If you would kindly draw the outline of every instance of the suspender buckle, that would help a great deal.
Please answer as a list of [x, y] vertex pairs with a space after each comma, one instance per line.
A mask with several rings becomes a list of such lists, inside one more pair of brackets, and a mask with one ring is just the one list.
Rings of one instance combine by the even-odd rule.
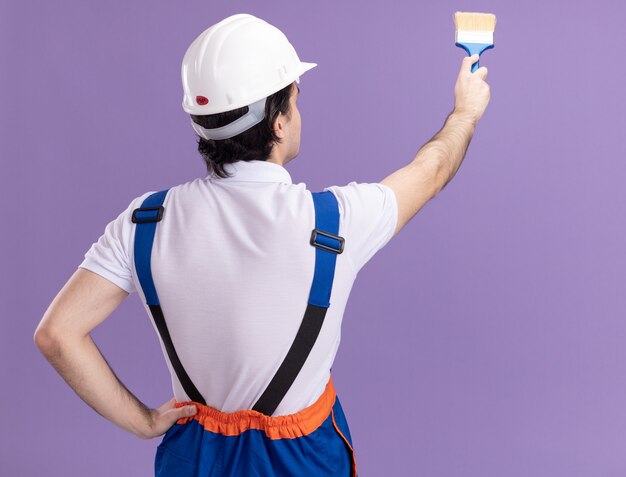
[[[344, 249], [344, 245], [345, 241], [343, 237], [336, 235], [331, 234], [318, 229], [313, 229], [310, 242], [311, 245], [337, 254], [341, 254]], [[319, 241], [321, 235], [322, 242]]]
[[[134, 210], [131, 219], [133, 223], [144, 223], [157, 222], [161, 221], [163, 215], [164, 207], [162, 206], [154, 206], [152, 207], [141, 207]], [[140, 215], [138, 216], [138, 212]]]

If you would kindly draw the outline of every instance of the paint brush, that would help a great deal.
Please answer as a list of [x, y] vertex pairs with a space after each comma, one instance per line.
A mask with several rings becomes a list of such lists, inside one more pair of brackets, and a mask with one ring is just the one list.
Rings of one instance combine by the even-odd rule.
[[[496, 15], [489, 13], [455, 12], [455, 24], [456, 30], [455, 41], [455, 45], [462, 48], [471, 56], [475, 54], [481, 55], [485, 50], [494, 48], [494, 41], [493, 37], [496, 23]], [[472, 65], [472, 74], [480, 66], [478, 61]]]

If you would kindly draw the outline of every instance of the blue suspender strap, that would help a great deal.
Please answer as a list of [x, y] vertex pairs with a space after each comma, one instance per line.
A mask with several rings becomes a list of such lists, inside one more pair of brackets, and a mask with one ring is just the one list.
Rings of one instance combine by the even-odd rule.
[[154, 284], [151, 269], [151, 255], [157, 222], [161, 220], [164, 210], [163, 203], [168, 191], [164, 190], [150, 195], [143, 202], [141, 208], [133, 210], [132, 220], [136, 225], [134, 248], [134, 258], [136, 271], [145, 296], [147, 305], [160, 305]]
[[166, 349], [170, 361], [183, 388], [190, 399], [201, 404], [207, 404], [187, 374], [174, 348], [162, 311], [153, 279], [151, 268], [151, 256], [157, 223], [162, 219], [164, 211], [163, 203], [169, 190], [164, 190], [150, 195], [144, 201], [141, 207], [133, 211], [132, 222], [136, 224], [134, 247], [134, 259], [137, 276], [156, 326]]
[[281, 365], [270, 383], [255, 405], [252, 409], [267, 415], [272, 415], [290, 388], [305, 362], [320, 332], [327, 310], [330, 305], [330, 298], [334, 276], [337, 254], [343, 253], [344, 239], [338, 236], [339, 224], [339, 212], [336, 198], [331, 191], [312, 193], [315, 212], [315, 227], [311, 235], [310, 244], [315, 247], [315, 270], [308, 302], [304, 317], [293, 343]]
[[316, 247], [315, 270], [308, 303], [312, 305], [326, 308], [330, 307], [330, 297], [334, 276], [337, 254], [342, 253], [345, 239], [338, 237], [339, 223], [339, 215], [337, 202], [333, 193], [329, 191], [318, 193], [313, 193], [315, 212], [315, 228], [312, 232], [310, 244]]

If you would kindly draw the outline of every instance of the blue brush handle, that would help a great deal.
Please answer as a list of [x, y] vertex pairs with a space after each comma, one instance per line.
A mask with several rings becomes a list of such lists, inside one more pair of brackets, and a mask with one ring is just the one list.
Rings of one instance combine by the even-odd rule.
[[[464, 49], [468, 54], [470, 56], [477, 54], [481, 55], [485, 50], [494, 48], [494, 44], [472, 43], [459, 43], [455, 43], [456, 46]], [[474, 73], [479, 67], [479, 60], [472, 65], [471, 73]]]

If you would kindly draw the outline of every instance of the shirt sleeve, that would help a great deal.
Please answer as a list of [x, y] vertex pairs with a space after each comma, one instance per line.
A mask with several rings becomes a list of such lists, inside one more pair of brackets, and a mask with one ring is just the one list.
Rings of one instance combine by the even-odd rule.
[[332, 191], [337, 199], [341, 217], [340, 222], [340, 233], [345, 239], [344, 253], [348, 255], [357, 273], [369, 260], [374, 254], [387, 244], [394, 234], [398, 219], [398, 210], [395, 194], [391, 188], [379, 183], [363, 183], [351, 182], [345, 186], [333, 186], [323, 189]]
[[137, 291], [133, 281], [133, 269], [130, 262], [132, 255], [131, 246], [134, 235], [134, 225], [131, 220], [133, 210], [141, 206], [145, 198], [153, 192], [148, 192], [134, 199], [127, 208], [106, 226], [104, 232], [100, 237], [89, 249], [84, 256], [84, 261], [78, 266], [98, 274], [129, 293]]

